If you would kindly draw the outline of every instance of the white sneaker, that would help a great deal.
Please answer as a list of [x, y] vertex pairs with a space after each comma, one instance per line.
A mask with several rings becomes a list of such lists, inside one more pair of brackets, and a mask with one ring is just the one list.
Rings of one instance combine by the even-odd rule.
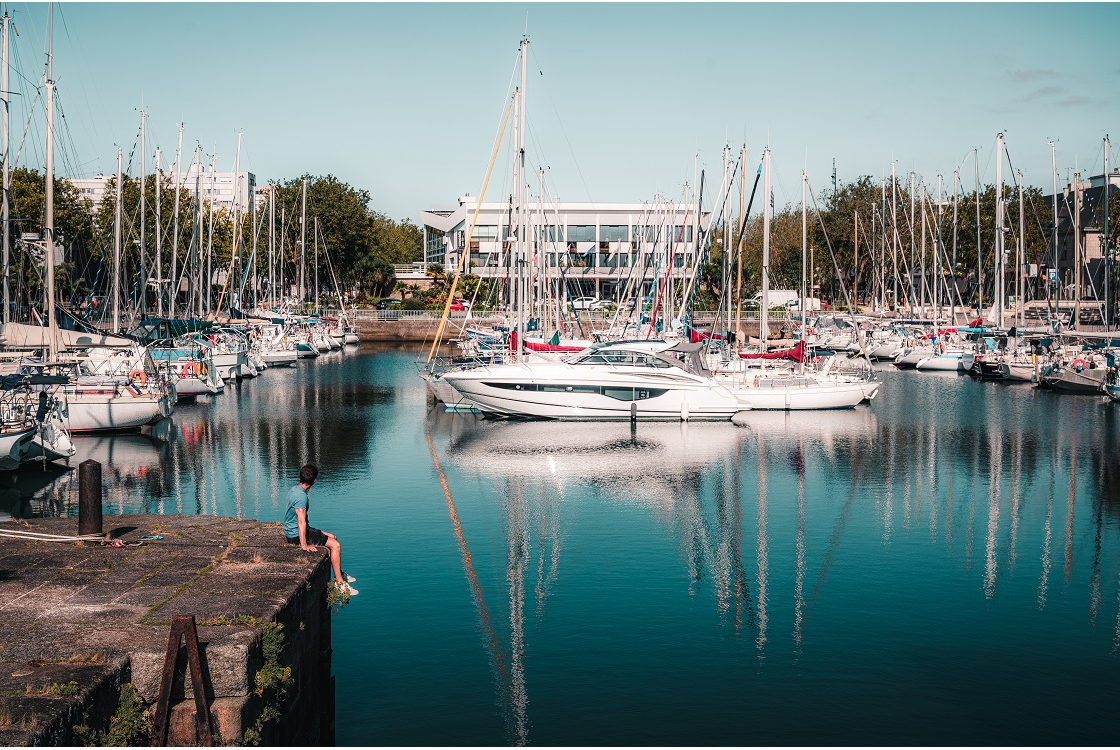
[[339, 586], [340, 591], [350, 596], [355, 596], [359, 594], [358, 590], [357, 590], [352, 587], [346, 582], [342, 582]]
[[352, 583], [356, 582], [356, 578], [344, 572], [343, 573], [343, 579], [348, 583]]

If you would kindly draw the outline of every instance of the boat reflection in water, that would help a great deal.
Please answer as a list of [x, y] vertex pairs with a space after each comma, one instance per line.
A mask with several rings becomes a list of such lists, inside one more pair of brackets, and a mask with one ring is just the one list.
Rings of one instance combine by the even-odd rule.
[[[825, 413], [748, 412], [731, 425], [682, 423], [597, 424], [487, 420], [474, 415], [429, 411], [425, 428], [450, 493], [470, 498], [451, 515], [462, 554], [481, 560], [505, 545], [505, 575], [500, 584], [476, 568], [468, 577], [490, 625], [480, 627], [500, 685], [499, 699], [513, 742], [522, 743], [551, 708], [529, 700], [526, 685], [545, 690], [556, 664], [522, 660], [527, 639], [544, 639], [548, 623], [619, 618], [628, 635], [595, 647], [627, 653], [626, 638], [671, 643], [692, 639], [740, 667], [748, 644], [755, 670], [794, 670], [811, 682], [831, 673], [835, 657], [867, 684], [913, 677], [883, 661], [878, 644], [921, 651], [933, 643], [978, 642], [995, 649], [975, 627], [980, 620], [1005, 633], [1001, 647], [1039, 652], [1056, 633], [1085, 639], [1078, 665], [1090, 654], [1120, 656], [1120, 471], [1109, 448], [1120, 434], [1117, 417], [1100, 398], [1063, 400], [1014, 388], [985, 395], [986, 385], [957, 378], [910, 380], [891, 374], [893, 398], [851, 410]], [[911, 739], [923, 705], [919, 699], [870, 735], [850, 720], [856, 696], [830, 705], [810, 696], [821, 722], [796, 737], [807, 742]], [[1073, 698], [1053, 686], [1031, 681], [1030, 708], [988, 730], [1004, 737], [1038, 731], [1046, 702], [1068, 707]], [[990, 675], [954, 699], [978, 699], [1009, 676], [995, 658], [977, 657], [975, 665], [948, 658], [936, 671], [955, 686], [976, 667]], [[695, 607], [662, 633], [643, 607], [655, 612], [682, 594], [713, 617], [733, 640], [709, 642], [711, 625], [692, 630]], [[758, 741], [779, 742], [796, 722], [780, 692], [760, 699], [758, 710], [780, 717], [759, 730]], [[938, 729], [939, 742], [961, 742], [978, 730], [972, 725]], [[1024, 606], [1034, 609], [1043, 628], [1024, 632], [1013, 624]], [[600, 596], [601, 581], [618, 575], [628, 582], [613, 599]], [[533, 741], [568, 744], [581, 737], [554, 731]], [[1106, 666], [1080, 670], [1087, 683], [1099, 687]], [[718, 744], [732, 736], [710, 725], [701, 740]], [[677, 663], [675, 677], [688, 683], [693, 666]], [[852, 653], [837, 657], [834, 639], [842, 637]], [[579, 615], [573, 615], [572, 592], [587, 600]], [[1080, 612], [1080, 627], [1068, 621], [1071, 606]], [[639, 573], [626, 564], [631, 558], [643, 561]], [[493, 625], [509, 616], [509, 633]], [[712, 655], [696, 646], [699, 662]]]

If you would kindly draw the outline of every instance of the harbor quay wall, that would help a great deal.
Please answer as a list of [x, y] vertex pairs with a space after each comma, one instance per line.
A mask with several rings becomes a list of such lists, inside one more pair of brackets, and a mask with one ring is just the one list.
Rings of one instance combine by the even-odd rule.
[[[172, 616], [193, 614], [197, 627], [203, 686], [215, 744], [334, 745], [334, 688], [331, 673], [331, 609], [328, 603], [329, 559], [324, 548], [310, 554], [284, 542], [280, 524], [226, 518], [191, 516], [124, 515], [103, 517], [109, 543], [63, 543], [37, 540], [17, 533], [76, 535], [78, 518], [0, 522], [0, 734], [0, 746], [109, 744], [114, 740], [147, 745], [164, 672]], [[187, 646], [183, 642], [172, 682], [167, 744], [198, 745], [193, 681], [189, 675]], [[134, 727], [129, 737], [108, 734], [115, 720], [116, 727]]]

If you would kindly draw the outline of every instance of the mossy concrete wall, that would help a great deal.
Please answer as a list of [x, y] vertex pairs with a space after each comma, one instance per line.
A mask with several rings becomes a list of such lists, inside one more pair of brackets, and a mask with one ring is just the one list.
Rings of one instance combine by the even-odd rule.
[[[291, 680], [277, 720], [261, 725], [262, 744], [333, 745], [333, 690], [330, 674], [330, 611], [325, 600], [331, 570], [325, 552], [307, 553], [284, 543], [278, 524], [207, 516], [105, 516], [105, 529], [127, 546], [52, 543], [0, 537], [0, 689], [0, 745], [76, 745], [75, 726], [107, 727], [123, 683], [133, 683], [149, 710], [158, 695], [172, 615], [194, 615], [198, 624], [206, 694], [216, 740], [227, 744], [257, 724], [269, 695], [257, 695], [257, 675], [263, 666], [262, 630], [267, 622], [283, 625], [284, 646], [279, 664], [291, 668]], [[193, 685], [187, 675], [185, 648], [181, 648], [179, 677], [173, 689], [169, 744], [195, 745]], [[77, 519], [39, 519], [24, 523], [0, 523], [0, 528], [76, 535]], [[164, 537], [131, 547], [143, 535]]]

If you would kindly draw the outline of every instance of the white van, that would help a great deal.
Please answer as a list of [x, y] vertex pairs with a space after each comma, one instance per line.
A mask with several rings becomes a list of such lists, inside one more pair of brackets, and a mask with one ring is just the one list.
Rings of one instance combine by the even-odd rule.
[[[768, 291], [768, 304], [770, 308], [787, 307], [796, 309], [800, 307], [800, 292], [796, 290], [772, 290]], [[809, 298], [809, 310], [820, 310], [821, 307], [819, 298]], [[762, 298], [762, 293], [758, 292], [750, 301], [750, 305], [761, 306]]]

